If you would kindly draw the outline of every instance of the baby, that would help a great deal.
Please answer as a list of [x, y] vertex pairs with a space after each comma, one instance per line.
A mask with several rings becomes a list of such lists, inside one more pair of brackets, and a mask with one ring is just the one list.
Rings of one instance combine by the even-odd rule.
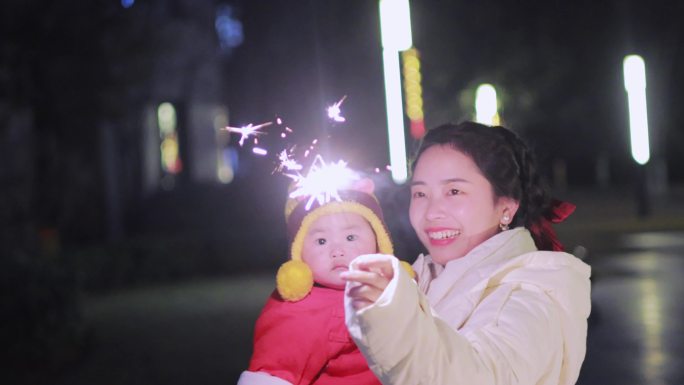
[[242, 373], [237, 385], [286, 384], [381, 384], [368, 367], [365, 359], [351, 339], [345, 326], [343, 302], [345, 283], [339, 275], [348, 269], [349, 263], [359, 255], [376, 253], [393, 254], [393, 248], [380, 205], [373, 194], [374, 186], [370, 179], [364, 179], [352, 189], [340, 191], [341, 201], [334, 200], [321, 205], [316, 202], [307, 209], [307, 196], [300, 200], [288, 199], [285, 212], [290, 248], [290, 260], [282, 265], [277, 274], [277, 290], [271, 295], [256, 322], [253, 353], [248, 370]]

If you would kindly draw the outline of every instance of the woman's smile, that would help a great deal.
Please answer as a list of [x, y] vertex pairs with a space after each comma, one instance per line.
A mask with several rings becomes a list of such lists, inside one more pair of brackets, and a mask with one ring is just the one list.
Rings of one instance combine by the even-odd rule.
[[442, 246], [447, 245], [455, 241], [458, 236], [461, 232], [459, 230], [444, 228], [431, 228], [426, 230], [426, 234], [429, 239], [431, 244], [435, 246]]

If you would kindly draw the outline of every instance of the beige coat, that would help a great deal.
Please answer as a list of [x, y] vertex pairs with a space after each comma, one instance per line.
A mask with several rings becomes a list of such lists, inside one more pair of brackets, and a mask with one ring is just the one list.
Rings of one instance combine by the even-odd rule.
[[521, 227], [500, 233], [473, 249], [468, 255], [450, 262], [443, 267], [431, 262], [430, 257], [421, 255], [414, 264], [418, 277], [417, 285], [394, 259], [394, 278], [375, 304], [356, 313], [351, 306], [349, 297], [345, 296], [346, 323], [350, 333], [368, 361], [371, 368], [384, 384], [409, 385], [537, 384], [542, 385], [575, 384], [586, 350], [587, 318], [590, 312], [590, 267], [569, 253], [537, 251], [529, 232]]

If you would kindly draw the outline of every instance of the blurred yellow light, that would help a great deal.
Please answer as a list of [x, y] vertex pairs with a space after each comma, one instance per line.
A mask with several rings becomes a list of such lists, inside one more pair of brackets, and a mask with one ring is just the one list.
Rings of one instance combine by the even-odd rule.
[[180, 172], [180, 164], [178, 161], [179, 150], [178, 147], [178, 143], [174, 135], [170, 135], [162, 141], [160, 148], [161, 148], [162, 166], [163, 170], [169, 173], [174, 174]]
[[410, 121], [410, 128], [411, 136], [419, 140], [424, 134], [422, 87], [421, 83], [422, 79], [420, 71], [421, 64], [418, 51], [414, 48], [401, 52], [403, 64], [402, 70], [404, 79], [405, 104], [406, 114]]
[[161, 162], [162, 168], [166, 173], [176, 174], [180, 172], [182, 167], [179, 157], [179, 147], [176, 130], [177, 128], [177, 119], [176, 110], [172, 103], [165, 102], [160, 104], [157, 109], [157, 118], [159, 129], [159, 134], [162, 141], [160, 146], [161, 152]]

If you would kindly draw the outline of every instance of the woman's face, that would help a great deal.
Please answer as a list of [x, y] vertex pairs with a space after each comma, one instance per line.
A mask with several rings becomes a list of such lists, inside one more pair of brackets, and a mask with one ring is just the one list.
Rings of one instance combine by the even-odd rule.
[[478, 245], [497, 233], [501, 222], [510, 223], [518, 206], [517, 202], [510, 198], [495, 199], [492, 186], [474, 162], [471, 157], [447, 145], [435, 145], [424, 151], [417, 162], [411, 183], [411, 196], [409, 214], [411, 223], [418, 237], [427, 249], [435, 263], [444, 264], [450, 261], [464, 256]]

